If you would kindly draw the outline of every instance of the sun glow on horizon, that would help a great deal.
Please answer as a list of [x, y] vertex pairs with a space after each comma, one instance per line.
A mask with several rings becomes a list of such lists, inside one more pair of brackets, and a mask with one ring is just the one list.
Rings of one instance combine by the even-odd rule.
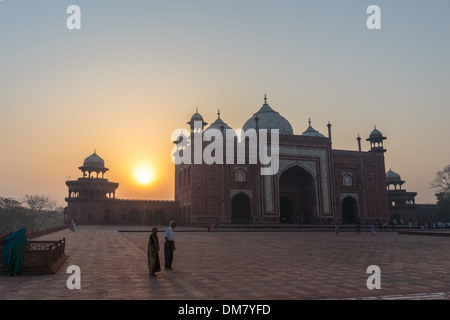
[[140, 166], [136, 168], [134, 175], [136, 182], [137, 182], [141, 185], [148, 185], [152, 183], [155, 179], [155, 173], [153, 168], [147, 165], [145, 166]]

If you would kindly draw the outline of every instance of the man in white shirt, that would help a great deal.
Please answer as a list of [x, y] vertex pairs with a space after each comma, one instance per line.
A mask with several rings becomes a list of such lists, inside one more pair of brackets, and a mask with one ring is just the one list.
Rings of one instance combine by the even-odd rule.
[[175, 251], [174, 236], [174, 230], [172, 230], [176, 227], [176, 223], [175, 221], [171, 221], [170, 223], [170, 227], [166, 229], [165, 234], [165, 244], [164, 248], [165, 262], [165, 269], [172, 269], [173, 253]]

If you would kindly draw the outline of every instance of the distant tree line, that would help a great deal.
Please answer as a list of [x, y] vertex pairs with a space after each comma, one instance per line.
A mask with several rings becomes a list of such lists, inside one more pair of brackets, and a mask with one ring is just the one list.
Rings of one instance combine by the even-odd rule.
[[448, 165], [441, 170], [437, 172], [436, 177], [431, 184], [431, 187], [436, 190], [435, 195], [437, 200], [438, 212], [438, 218], [442, 221], [450, 221], [450, 165]]
[[0, 197], [0, 234], [7, 233], [22, 227], [26, 228], [28, 232], [35, 231], [58, 226], [63, 225], [64, 213], [64, 208], [49, 197], [44, 195], [25, 195], [24, 199], [18, 200], [11, 198]]

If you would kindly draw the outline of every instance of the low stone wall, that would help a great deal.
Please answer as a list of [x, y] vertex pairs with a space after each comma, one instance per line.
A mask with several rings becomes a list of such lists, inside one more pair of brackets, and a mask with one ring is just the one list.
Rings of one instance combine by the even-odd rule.
[[[50, 228], [48, 228], [41, 230], [29, 232], [26, 233], [28, 239], [32, 239], [40, 236], [56, 232], [61, 230], [68, 229], [71, 227], [68, 225], [61, 225], [61, 226]], [[12, 231], [6, 233], [0, 234], [0, 247], [3, 247], [3, 245], [5, 238], [12, 232], [16, 230], [12, 230]]]

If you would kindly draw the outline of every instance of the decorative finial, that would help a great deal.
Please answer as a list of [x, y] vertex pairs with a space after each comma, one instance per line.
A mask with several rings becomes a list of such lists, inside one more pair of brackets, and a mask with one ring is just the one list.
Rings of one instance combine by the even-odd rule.
[[220, 109], [218, 109], [218, 113], [217, 114], [219, 119], [220, 117]]
[[308, 120], [309, 126], [311, 126], [311, 120], [309, 116], [309, 122]]
[[198, 107], [196, 107], [196, 113], [198, 113]]
[[96, 154], [96, 148], [94, 148], [94, 154]]
[[267, 103], [267, 96], [265, 93], [264, 97], [264, 101], [266, 105]]

